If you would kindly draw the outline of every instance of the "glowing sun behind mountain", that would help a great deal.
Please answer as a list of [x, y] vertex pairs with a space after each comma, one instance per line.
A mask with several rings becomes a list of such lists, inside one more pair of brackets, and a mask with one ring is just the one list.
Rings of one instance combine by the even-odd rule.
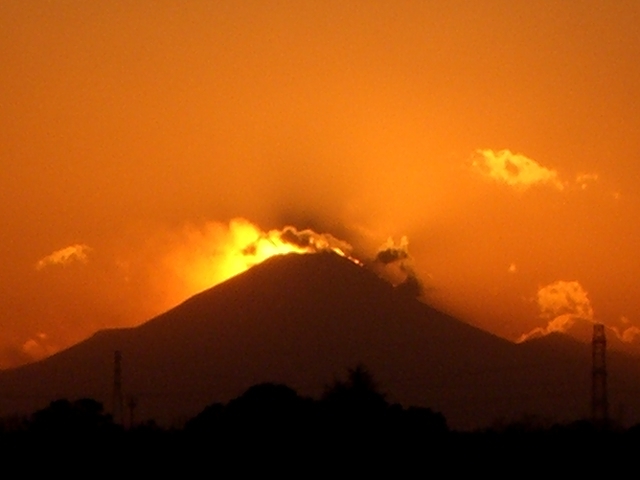
[[292, 253], [314, 253], [324, 251], [332, 251], [360, 265], [358, 260], [350, 256], [351, 246], [327, 233], [320, 234], [310, 230], [298, 230], [293, 227], [264, 231], [245, 219], [233, 219], [227, 227], [216, 222], [199, 229], [193, 228], [186, 231], [187, 239], [165, 258], [165, 265], [173, 273], [176, 283], [171, 295], [172, 303], [177, 303], [194, 294], [225, 281], [274, 256]]

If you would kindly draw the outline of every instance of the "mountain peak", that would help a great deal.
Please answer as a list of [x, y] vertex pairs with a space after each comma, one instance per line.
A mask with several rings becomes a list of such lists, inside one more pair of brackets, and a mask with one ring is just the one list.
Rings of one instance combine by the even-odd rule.
[[[234, 399], [252, 385], [267, 382], [286, 384], [303, 395], [319, 396], [326, 385], [355, 365], [365, 365], [392, 402], [429, 407], [442, 412], [454, 429], [486, 425], [498, 417], [516, 416], [527, 411], [542, 414], [579, 415], [583, 388], [579, 375], [563, 373], [566, 365], [579, 365], [571, 351], [562, 363], [544, 349], [544, 342], [536, 349], [523, 348], [447, 316], [399, 292], [374, 273], [332, 252], [276, 256], [191, 298], [176, 307], [135, 328], [106, 331], [38, 363], [0, 373], [0, 415], [41, 408], [56, 398], [92, 397], [109, 406], [112, 398], [114, 351], [122, 352], [122, 390], [137, 397], [139, 418], [154, 418], [162, 422], [193, 416], [210, 403]], [[545, 397], [537, 385], [553, 383], [560, 390], [572, 386], [567, 397], [574, 402]], [[558, 367], [526, 370], [536, 361]]]

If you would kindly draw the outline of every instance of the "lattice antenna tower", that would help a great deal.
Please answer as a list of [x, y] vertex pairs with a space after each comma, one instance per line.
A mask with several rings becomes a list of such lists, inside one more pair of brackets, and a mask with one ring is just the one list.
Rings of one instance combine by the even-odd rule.
[[592, 421], [596, 424], [602, 426], [606, 426], [608, 422], [607, 372], [606, 365], [606, 341], [605, 328], [603, 324], [598, 323], [594, 324], [592, 346]]

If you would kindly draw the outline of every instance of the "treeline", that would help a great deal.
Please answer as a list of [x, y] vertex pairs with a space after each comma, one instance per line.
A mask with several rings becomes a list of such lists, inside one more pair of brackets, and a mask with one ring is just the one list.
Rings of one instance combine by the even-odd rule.
[[407, 439], [420, 442], [443, 436], [448, 433], [447, 423], [443, 415], [427, 408], [415, 407], [404, 408], [396, 404], [392, 406], [378, 390], [371, 377], [363, 367], [350, 371], [347, 381], [334, 383], [319, 400], [301, 397], [292, 389], [284, 385], [262, 384], [251, 387], [241, 396], [224, 405], [219, 403], [211, 405], [185, 425], [184, 434], [202, 438], [219, 445], [247, 445], [257, 446], [265, 442], [297, 445], [301, 441], [310, 443], [318, 439], [329, 442], [335, 447], [363, 444], [374, 446], [389, 444], [396, 445]]
[[[310, 465], [326, 465], [357, 460], [356, 452], [361, 451], [378, 459], [421, 454], [431, 444], [446, 440], [449, 430], [444, 416], [427, 408], [417, 407], [405, 408], [387, 401], [365, 368], [359, 367], [349, 371], [347, 378], [328, 387], [320, 400], [304, 397], [286, 385], [267, 383], [252, 386], [240, 396], [224, 404], [214, 402], [179, 428], [163, 428], [150, 421], [126, 427], [116, 424], [100, 403], [92, 399], [59, 400], [25, 418], [4, 419], [0, 431], [0, 450], [10, 457], [12, 452], [46, 452], [53, 449], [57, 455], [79, 457], [96, 464], [148, 464], [170, 466], [185, 463], [214, 462], [218, 465], [229, 464], [239, 457], [255, 459], [259, 458], [282, 465], [292, 459]], [[237, 466], [249, 466], [241, 462]]]
[[371, 376], [363, 366], [350, 370], [346, 381], [335, 381], [319, 400], [301, 396], [294, 390], [286, 385], [269, 383], [259, 384], [251, 387], [239, 397], [225, 404], [213, 403], [179, 429], [165, 429], [150, 421], [125, 428], [117, 424], [98, 401], [91, 399], [70, 400], [66, 399], [57, 400], [26, 418], [6, 418], [0, 426], [0, 434], [19, 433], [37, 435], [59, 434], [63, 432], [69, 436], [106, 435], [120, 435], [127, 432], [153, 434], [182, 432], [185, 438], [190, 437], [224, 444], [296, 439], [306, 436], [335, 436], [335, 441], [340, 442], [358, 437], [380, 441], [386, 436], [401, 437], [409, 436], [427, 438], [444, 435], [449, 431], [444, 416], [427, 408], [417, 407], [404, 408], [396, 404], [390, 404], [378, 389]]
[[291, 455], [309, 464], [342, 461], [357, 462], [357, 455], [365, 455], [367, 461], [412, 463], [419, 464], [427, 458], [432, 462], [443, 462], [453, 451], [478, 465], [488, 464], [505, 455], [526, 462], [536, 451], [545, 455], [537, 463], [550, 459], [554, 451], [563, 452], [568, 445], [602, 455], [626, 445], [640, 443], [640, 425], [626, 430], [613, 428], [584, 421], [566, 425], [544, 425], [528, 419], [474, 432], [451, 432], [443, 415], [428, 408], [402, 406], [389, 403], [364, 367], [350, 370], [346, 380], [334, 382], [319, 400], [303, 397], [286, 385], [266, 383], [253, 386], [240, 396], [225, 404], [215, 402], [186, 422], [182, 428], [162, 428], [150, 421], [125, 428], [115, 423], [100, 403], [92, 399], [59, 400], [25, 418], [4, 419], [0, 428], [1, 450], [7, 452], [18, 449], [63, 449], [68, 452], [83, 452], [84, 457], [104, 460], [106, 454], [117, 461], [167, 463], [205, 458], [223, 463], [239, 455], [263, 455], [282, 460]]

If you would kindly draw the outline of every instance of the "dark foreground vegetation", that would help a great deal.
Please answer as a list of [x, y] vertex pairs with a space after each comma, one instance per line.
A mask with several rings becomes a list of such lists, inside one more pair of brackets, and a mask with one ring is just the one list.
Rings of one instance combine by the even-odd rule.
[[214, 403], [179, 428], [161, 428], [152, 421], [126, 426], [116, 424], [100, 403], [92, 399], [59, 400], [25, 418], [5, 418], [0, 426], [0, 449], [9, 461], [14, 454], [52, 452], [60, 460], [84, 459], [107, 467], [145, 465], [155, 468], [176, 467], [211, 462], [218, 467], [231, 467], [238, 471], [306, 466], [299, 473], [336, 466], [372, 471], [383, 468], [401, 469], [405, 467], [426, 471], [437, 465], [450, 471], [499, 467], [509, 471], [508, 465], [518, 464], [542, 467], [571, 462], [567, 451], [578, 451], [581, 459], [605, 463], [640, 445], [640, 425], [626, 430], [582, 421], [566, 425], [543, 425], [531, 418], [476, 432], [449, 431], [444, 416], [427, 408], [390, 405], [378, 390], [366, 370], [360, 367], [350, 371], [346, 382], [336, 381], [319, 400], [301, 397], [288, 386], [268, 383], [253, 386], [239, 397], [226, 404]]

